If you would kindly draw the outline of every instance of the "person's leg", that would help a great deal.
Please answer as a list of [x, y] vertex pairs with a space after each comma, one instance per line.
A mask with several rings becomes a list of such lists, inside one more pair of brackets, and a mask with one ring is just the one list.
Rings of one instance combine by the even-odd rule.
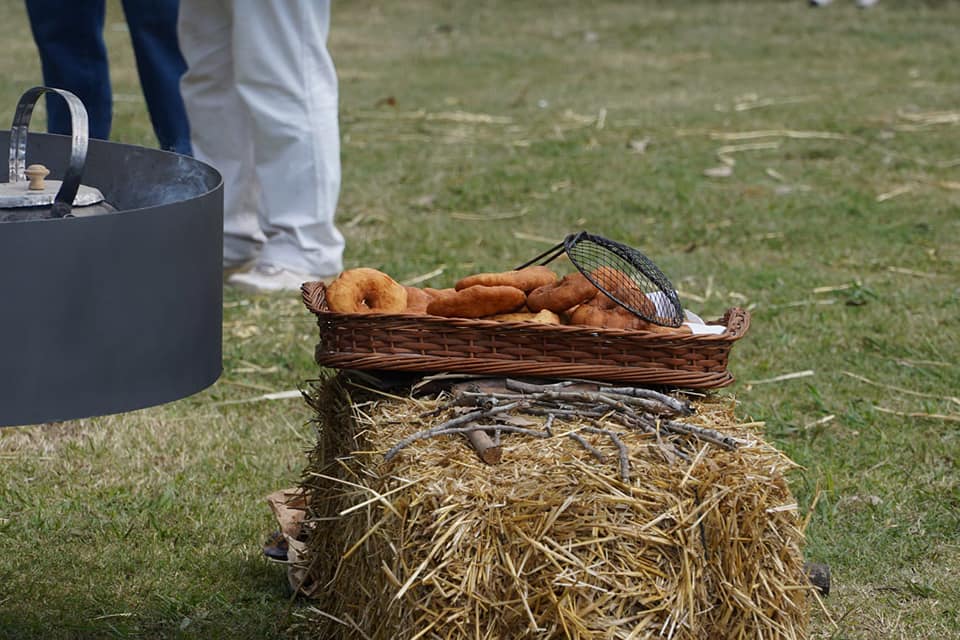
[[178, 28], [182, 50], [187, 63], [187, 70], [181, 81], [182, 93], [190, 123], [193, 150], [196, 158], [211, 165], [222, 174], [224, 185], [224, 264], [226, 268], [233, 268], [255, 258], [265, 238], [258, 223], [259, 189], [253, 163], [253, 150], [248, 113], [234, 87], [232, 25], [233, 17], [233, 0], [182, 0]]
[[179, 86], [180, 79], [187, 67], [178, 43], [177, 24], [179, 0], [123, 0], [123, 7], [130, 34], [142, 89], [154, 130], [161, 148], [187, 155], [191, 153], [189, 126]]
[[254, 136], [256, 169], [263, 192], [264, 212], [260, 223], [267, 238], [260, 257], [260, 262], [301, 274], [329, 276], [341, 272], [344, 239], [333, 223], [340, 187], [340, 159], [337, 80], [334, 66], [326, 48], [330, 10], [329, 0], [314, 0], [310, 2], [264, 2], [260, 0], [234, 0], [237, 13], [246, 19], [234, 22], [234, 41], [243, 45], [234, 49], [237, 90], [250, 111]]
[[[45, 86], [69, 90], [83, 102], [88, 115], [89, 137], [109, 139], [112, 117], [112, 98], [107, 53], [103, 38], [105, 7], [104, 0], [25, 0], [34, 39], [38, 49]], [[47, 96], [48, 132], [66, 134], [71, 134], [71, 122], [68, 108], [60, 97]]]

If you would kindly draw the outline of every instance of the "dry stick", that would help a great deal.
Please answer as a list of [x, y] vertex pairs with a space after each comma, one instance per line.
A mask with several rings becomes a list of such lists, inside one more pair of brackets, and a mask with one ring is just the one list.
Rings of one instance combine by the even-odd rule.
[[[467, 435], [482, 460], [491, 464], [499, 461], [499, 432], [523, 433], [537, 437], [553, 437], [551, 424], [558, 415], [592, 420], [611, 419], [626, 427], [656, 433], [659, 445], [665, 446], [659, 435], [661, 430], [676, 434], [691, 436], [729, 450], [737, 449], [741, 441], [711, 429], [671, 420], [660, 420], [661, 414], [692, 413], [690, 404], [650, 390], [627, 387], [603, 387], [602, 392], [562, 391], [563, 384], [539, 385], [506, 378], [505, 387], [525, 395], [468, 392], [461, 395], [459, 401], [465, 399], [474, 405], [483, 405], [482, 409], [465, 414], [430, 429], [418, 432], [402, 440], [386, 453], [385, 461], [392, 459], [398, 451], [416, 441], [437, 435], [460, 433]], [[502, 425], [483, 426], [474, 424], [460, 428], [480, 418], [488, 418], [521, 406], [528, 413], [548, 416], [543, 432]], [[596, 427], [584, 427], [588, 431], [607, 435], [616, 445], [620, 453], [621, 479], [629, 481], [628, 449], [613, 431]], [[686, 460], [690, 458], [674, 443], [670, 444], [674, 454]], [[484, 431], [493, 429], [498, 436], [495, 442]], [[631, 404], [649, 410], [642, 413], [635, 412]], [[578, 436], [570, 436], [586, 447], [587, 443]], [[495, 406], [500, 400], [510, 400], [506, 405]], [[485, 456], [485, 452], [492, 452], [490, 461]], [[544, 409], [531, 404], [547, 405]]]
[[[663, 433], [662, 424], [655, 423], [651, 424], [644, 423], [646, 426], [655, 436], [658, 446], [669, 454], [673, 454], [686, 462], [690, 462], [692, 458], [690, 454], [682, 449], [678, 442], [673, 440], [664, 440]], [[667, 430], [667, 434], [677, 435], [676, 432]]]
[[481, 418], [490, 417], [513, 409], [520, 405], [520, 401], [504, 405], [488, 408], [468, 413], [443, 423], [432, 428], [437, 430], [446, 429], [471, 422]]
[[641, 416], [634, 415], [628, 416], [619, 416], [621, 424], [630, 428], [653, 434], [655, 435], [657, 445], [664, 451], [667, 456], [673, 455], [685, 461], [690, 461], [690, 456], [679, 448], [676, 443], [663, 440], [661, 436], [661, 430], [656, 428], [655, 424], [644, 420]]
[[509, 389], [531, 395], [538, 399], [547, 399], [577, 403], [606, 404], [622, 411], [630, 411], [626, 404], [636, 405], [648, 412], [661, 414], [670, 413], [680, 413], [688, 416], [691, 412], [689, 408], [678, 401], [662, 394], [646, 395], [624, 393], [612, 395], [607, 393], [603, 390], [597, 391], [572, 391], [560, 390], [544, 385], [536, 385], [515, 380], [507, 379], [504, 384]]
[[577, 418], [577, 417], [596, 418], [602, 417], [608, 413], [605, 409], [592, 408], [594, 409], [551, 407], [542, 408], [534, 406], [528, 406], [523, 410], [532, 415], [557, 416]]
[[[598, 392], [568, 391], [569, 392], [546, 391], [539, 395], [544, 398], [575, 403], [600, 404], [606, 405], [616, 410], [626, 413], [632, 412], [632, 408], [620, 400]], [[630, 398], [623, 396], [625, 400], [638, 402], [648, 411], [658, 413], [665, 409], [664, 413], [672, 413], [669, 407], [656, 403], [651, 407], [649, 403], [641, 399]]]
[[580, 445], [597, 459], [601, 463], [606, 463], [606, 458], [603, 453], [598, 450], [589, 443], [581, 436], [575, 432], [570, 432], [566, 435], [580, 444]]
[[506, 388], [520, 391], [531, 392], [541, 391], [547, 389], [561, 389], [578, 383], [572, 380], [568, 380], [553, 382], [544, 382], [541, 384], [537, 384], [516, 379], [509, 378], [505, 378], [504, 381]]
[[[584, 427], [585, 430], [606, 435], [612, 440], [619, 450], [620, 473], [623, 482], [630, 482], [628, 450], [626, 446], [615, 433], [609, 430], [593, 427]], [[595, 408], [589, 412], [573, 409], [569, 410], [555, 409], [543, 412], [547, 417], [543, 428], [548, 438], [553, 436], [552, 425], [558, 413], [571, 415], [579, 417], [599, 416], [606, 415], [606, 411]], [[535, 388], [539, 390], [533, 392], [538, 396], [553, 398], [560, 396], [566, 399], [582, 399], [584, 395], [577, 392], [558, 392], [551, 389], [545, 390], [541, 387], [519, 383], [522, 387]], [[605, 456], [589, 444], [578, 433], [570, 432], [568, 436], [580, 443], [583, 447], [601, 462], [605, 462]], [[614, 400], [602, 396], [596, 399], [631, 413], [630, 408]], [[593, 399], [598, 394], [586, 394], [587, 399]], [[527, 407], [526, 411], [535, 412], [533, 408]], [[541, 432], [533, 432], [542, 438]], [[508, 389], [511, 382], [517, 382], [507, 380]], [[504, 429], [509, 431], [517, 432], [513, 429]], [[528, 430], [520, 430], [521, 433]]]
[[620, 474], [622, 480], [626, 483], [630, 483], [630, 468], [628, 450], [626, 446], [616, 433], [607, 429], [591, 427], [583, 427], [584, 431], [606, 435], [610, 438], [613, 443], [617, 446], [619, 452]]
[[539, 395], [543, 398], [554, 400], [585, 404], [603, 404], [620, 411], [629, 413], [631, 410], [626, 404], [615, 399], [596, 392], [568, 392], [546, 391]]
[[413, 434], [403, 439], [391, 448], [384, 456], [384, 462], [389, 461], [402, 449], [416, 441], [436, 436], [444, 435], [465, 434], [478, 430], [499, 430], [505, 432], [522, 434], [542, 438], [550, 437], [548, 433], [540, 431], [504, 425], [474, 425], [442, 429], [434, 428], [421, 431]]
[[552, 425], [555, 419], [555, 415], [552, 413], [547, 414], [547, 418], [544, 425], [544, 429], [551, 437], [553, 436]]
[[[668, 420], [660, 422], [660, 428], [671, 433], [692, 436], [706, 442], [710, 442], [729, 450], [736, 449], [739, 443], [736, 439], [714, 430], [681, 422]], [[641, 428], [646, 431], [655, 431], [658, 417], [650, 413], [637, 414], [621, 403], [602, 394], [586, 394], [589, 398], [606, 404], [618, 410], [608, 415], [621, 422], [626, 422], [629, 426]], [[575, 410], [550, 410], [559, 415], [570, 415], [578, 417], [597, 417], [608, 414], [599, 408]], [[549, 392], [540, 395], [549, 396], [559, 393], [567, 393], [572, 394], [577, 392]], [[564, 395], [565, 399], [572, 399], [573, 395]], [[532, 414], [537, 412], [532, 408], [527, 408]], [[507, 380], [508, 385], [513, 381]]]
[[703, 441], [712, 443], [722, 447], [728, 450], [735, 450], [739, 446], [740, 441], [733, 437], [725, 435], [715, 430], [676, 421], [666, 420], [660, 422], [661, 428], [675, 433], [679, 433], [693, 436]]
[[522, 427], [513, 426], [500, 423], [495, 424], [484, 424], [470, 425], [470, 428], [491, 431], [496, 431], [498, 430], [510, 433], [515, 433], [523, 435], [527, 435], [540, 438], [547, 438], [551, 437], [550, 432]]
[[948, 400], [960, 405], [960, 398], [953, 396], [942, 396], [920, 392], [896, 386], [879, 383], [854, 373], [847, 371], [841, 371], [841, 373], [850, 377], [874, 386], [884, 388], [906, 394], [921, 397], [941, 399]]
[[[411, 442], [433, 435], [429, 432], [439, 432], [444, 431], [456, 426], [469, 423], [481, 418], [488, 417], [511, 410], [517, 407], [520, 403], [509, 404], [482, 410], [471, 412], [445, 422], [430, 429], [414, 434], [408, 438], [414, 438]], [[388, 460], [394, 456], [399, 445], [407, 446], [409, 442], [405, 443], [406, 438], [389, 451], [385, 459]]]
[[514, 379], [508, 378], [504, 380], [505, 387], [509, 390], [516, 391], [527, 394], [538, 394], [548, 390], [555, 390], [556, 385], [540, 385], [529, 383]]
[[421, 420], [439, 415], [447, 410], [452, 406], [457, 406], [455, 399], [454, 401], [440, 404], [435, 408], [425, 412], [420, 413], [417, 417]]
[[490, 402], [491, 400], [495, 403], [501, 401], [519, 401], [527, 399], [528, 396], [520, 394], [487, 393], [476, 391], [469, 391], [458, 394], [451, 404], [459, 406], [476, 406]]
[[690, 415], [692, 411], [680, 409], [657, 400], [650, 399], [612, 393], [599, 392], [598, 400], [607, 404], [612, 404], [608, 401], [614, 400], [624, 405], [628, 405], [632, 411], [635, 408], [643, 411], [660, 415]]
[[484, 430], [474, 429], [465, 434], [470, 443], [476, 451], [480, 459], [487, 464], [498, 464], [502, 458], [502, 447], [499, 446], [499, 437], [496, 441], [492, 438]]
[[656, 442], [661, 454], [668, 463], [671, 464], [675, 462], [678, 457], [686, 462], [690, 462], [690, 457], [685, 453], [679, 449], [674, 444], [663, 441], [658, 433], [656, 437]]
[[[543, 409], [535, 407], [526, 407], [525, 411], [534, 415], [555, 415], [589, 419], [595, 421], [600, 418], [606, 417], [613, 420], [626, 427], [657, 434], [659, 445], [667, 446], [659, 437], [660, 430], [675, 434], [694, 436], [704, 441], [711, 442], [726, 449], [735, 449], [738, 444], [736, 440], [713, 430], [673, 421], [661, 421], [659, 430], [656, 426], [658, 418], [650, 414], [637, 414], [631, 411], [627, 412], [610, 412], [602, 408], [578, 409]], [[684, 452], [674, 443], [670, 443], [672, 453], [684, 460], [689, 461], [691, 456]]]
[[617, 395], [623, 395], [659, 401], [659, 402], [672, 408], [678, 413], [685, 415], [690, 415], [694, 412], [693, 405], [688, 401], [678, 399], [672, 396], [648, 389], [632, 387], [602, 387], [598, 390], [602, 393]]
[[612, 397], [606, 394], [598, 393], [592, 395], [587, 400], [593, 400], [607, 405], [625, 413], [630, 413], [634, 410], [627, 404], [634, 404], [650, 413], [654, 413], [659, 415], [674, 414], [672, 408], [657, 401], [652, 401], [647, 399], [635, 398], [628, 396]]
[[595, 392], [586, 392], [582, 400], [596, 404], [601, 403], [629, 413], [636, 407], [648, 413], [654, 413], [658, 415], [689, 415], [693, 413], [688, 403], [682, 403], [674, 398], [657, 394], [661, 397], [635, 394], [611, 392], [602, 389]]
[[897, 411], [879, 406], [874, 405], [873, 407], [875, 410], [890, 414], [904, 417], [919, 418], [924, 418], [942, 420], [952, 422], [960, 422], [960, 415], [955, 415], [933, 414], [917, 412], [907, 412]]

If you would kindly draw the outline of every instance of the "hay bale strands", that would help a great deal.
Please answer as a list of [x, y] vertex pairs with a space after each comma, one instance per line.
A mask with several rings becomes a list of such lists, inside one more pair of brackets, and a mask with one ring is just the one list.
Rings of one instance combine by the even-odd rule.
[[[308, 507], [301, 591], [314, 599], [299, 630], [315, 638], [411, 639], [420, 638], [577, 638], [585, 640], [624, 638], [805, 638], [812, 590], [802, 564], [803, 525], [784, 476], [795, 465], [748, 427], [737, 426], [729, 399], [706, 398], [685, 410], [682, 403], [652, 420], [653, 428], [640, 428], [614, 416], [622, 410], [602, 400], [603, 412], [585, 416], [571, 394], [587, 393], [580, 388], [460, 388], [465, 393], [507, 396], [463, 407], [464, 399], [445, 391], [430, 399], [381, 395], [356, 387], [342, 375], [318, 383], [308, 399], [317, 412], [319, 440], [301, 480]], [[472, 421], [454, 422], [449, 435], [417, 436], [476, 411], [500, 408], [517, 402], [510, 410], [476, 418], [487, 433], [499, 426], [502, 457], [498, 465], [485, 464], [458, 432]], [[549, 403], [530, 403], [530, 394], [569, 392]], [[604, 389], [596, 392], [624, 405], [622, 392]], [[681, 417], [688, 429], [663, 428]], [[650, 413], [634, 405], [631, 414]], [[513, 415], [513, 424], [497, 417]]]

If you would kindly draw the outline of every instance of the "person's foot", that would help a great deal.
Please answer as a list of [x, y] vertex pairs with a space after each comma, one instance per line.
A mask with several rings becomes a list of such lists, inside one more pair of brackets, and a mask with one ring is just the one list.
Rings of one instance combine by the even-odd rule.
[[299, 291], [303, 282], [314, 281], [330, 282], [335, 276], [325, 276], [302, 273], [290, 270], [268, 263], [257, 263], [249, 270], [233, 274], [227, 280], [227, 284], [250, 293], [261, 293], [291, 291]]

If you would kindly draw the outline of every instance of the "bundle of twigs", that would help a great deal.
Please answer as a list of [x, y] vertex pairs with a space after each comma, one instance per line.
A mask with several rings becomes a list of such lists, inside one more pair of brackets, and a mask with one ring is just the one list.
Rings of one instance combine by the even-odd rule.
[[[499, 462], [499, 450], [492, 461], [486, 454], [493, 447], [499, 448], [500, 434], [505, 432], [543, 438], [554, 436], [551, 426], [556, 417], [573, 417], [589, 423], [565, 433], [603, 463], [606, 457], [582, 437], [579, 431], [607, 436], [617, 448], [621, 480], [630, 481], [630, 467], [628, 451], [617, 430], [602, 425], [612, 423], [620, 427], [659, 435], [663, 433], [691, 435], [702, 441], [712, 443], [726, 449], [734, 449], [738, 444], [737, 438], [710, 429], [670, 419], [678, 415], [692, 415], [694, 411], [690, 402], [649, 389], [632, 387], [605, 387], [597, 385], [568, 382], [537, 384], [511, 379], [501, 381], [484, 381], [455, 389], [452, 400], [430, 414], [440, 413], [452, 406], [468, 406], [473, 408], [439, 424], [407, 436], [387, 451], [384, 461], [389, 461], [406, 446], [425, 438], [444, 435], [463, 434], [469, 437], [480, 433], [493, 432], [496, 438], [488, 443], [481, 439], [469, 438], [485, 462]], [[516, 419], [507, 412], [547, 416], [542, 431], [516, 426]], [[667, 459], [690, 459], [678, 444], [658, 438], [657, 442]]]
[[[794, 465], [749, 428], [736, 425], [730, 400], [704, 399], [691, 406], [677, 399], [651, 398], [646, 391], [508, 382], [495, 389], [464, 386], [428, 399], [372, 393], [337, 377], [318, 386], [310, 399], [318, 414], [320, 441], [311, 455], [302, 484], [308, 507], [302, 592], [314, 596], [302, 626], [316, 638], [715, 638], [805, 638], [810, 588], [802, 567], [802, 524], [783, 476]], [[484, 462], [460, 434], [484, 432], [503, 450], [498, 465]]]

